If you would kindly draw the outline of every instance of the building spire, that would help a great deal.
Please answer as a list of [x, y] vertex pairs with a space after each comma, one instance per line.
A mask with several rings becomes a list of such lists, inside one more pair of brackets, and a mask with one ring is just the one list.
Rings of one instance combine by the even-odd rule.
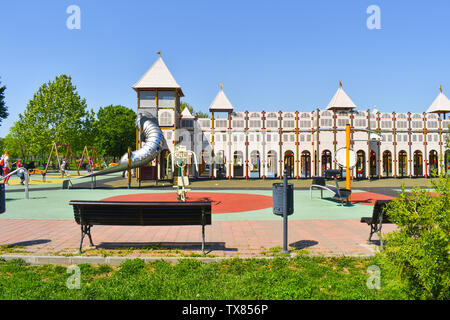
[[339, 82], [339, 87], [342, 88], [342, 83], [340, 79]]
[[157, 53], [161, 58], [161, 51], [158, 51]]
[[440, 87], [440, 92], [442, 93], [443, 92], [442, 85]]

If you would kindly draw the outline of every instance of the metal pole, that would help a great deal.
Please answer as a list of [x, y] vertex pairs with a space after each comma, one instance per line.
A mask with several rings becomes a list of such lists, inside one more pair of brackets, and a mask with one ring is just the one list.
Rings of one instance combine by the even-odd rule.
[[287, 241], [288, 243], [287, 237], [288, 239], [288, 213], [287, 215], [288, 207], [288, 201], [287, 180], [287, 170], [285, 167], [284, 171], [283, 182], [283, 248], [282, 253], [285, 254], [289, 254], [288, 246]]
[[[348, 123], [346, 126], [346, 189], [351, 190], [351, 179], [350, 160], [350, 141], [351, 135], [350, 126]], [[350, 201], [350, 196], [349, 199]]]
[[131, 149], [132, 148], [128, 147], [128, 165], [127, 174], [128, 172], [127, 181], [128, 187], [130, 190], [131, 186]]
[[29, 177], [28, 170], [26, 169], [22, 169], [25, 177], [25, 198], [28, 199], [29, 199]]

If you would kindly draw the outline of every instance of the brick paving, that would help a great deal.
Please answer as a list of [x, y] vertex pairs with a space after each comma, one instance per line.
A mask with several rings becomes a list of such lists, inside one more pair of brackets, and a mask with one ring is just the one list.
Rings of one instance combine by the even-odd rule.
[[[126, 248], [135, 248], [130, 254], [141, 256], [159, 254], [171, 255], [179, 253], [188, 254], [201, 254], [201, 226], [92, 226], [92, 237], [97, 249], [112, 250], [107, 252], [112, 255]], [[362, 256], [373, 255], [378, 246], [377, 240], [368, 244], [369, 227], [365, 224], [360, 223], [358, 219], [340, 219], [338, 220], [295, 220], [289, 221], [288, 241], [291, 250], [298, 249], [304, 249], [313, 254]], [[29, 255], [48, 255], [75, 254], [78, 248], [80, 237], [80, 227], [74, 221], [57, 220], [1, 219], [0, 224], [0, 246], [11, 245], [18, 248], [1, 249], [0, 253], [5, 254], [11, 252]], [[282, 247], [282, 220], [270, 220], [214, 221], [214, 216], [212, 225], [206, 227], [206, 246], [210, 256], [237, 256], [260, 255], [269, 252], [271, 248]], [[385, 225], [382, 232], [394, 231], [395, 225]], [[158, 247], [160, 251], [143, 251], [149, 247]], [[88, 250], [89, 241], [85, 237], [84, 246]], [[85, 254], [100, 254], [95, 251], [87, 250]], [[372, 239], [378, 240], [376, 235]]]

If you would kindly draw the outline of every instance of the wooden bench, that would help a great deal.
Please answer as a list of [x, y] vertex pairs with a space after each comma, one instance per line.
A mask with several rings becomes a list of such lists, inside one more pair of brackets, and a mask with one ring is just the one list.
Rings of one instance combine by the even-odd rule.
[[149, 226], [190, 225], [202, 225], [202, 253], [204, 253], [205, 245], [205, 225], [211, 225], [211, 202], [207, 201], [201, 202], [129, 202], [107, 201], [85, 201], [73, 200], [68, 203], [73, 206], [75, 220], [81, 227], [81, 236], [79, 252], [82, 253], [83, 238], [87, 235], [90, 241], [90, 245], [94, 246], [91, 235], [91, 227], [94, 225]]
[[[378, 234], [380, 238], [381, 233], [382, 225], [388, 223], [393, 223], [389, 219], [385, 212], [386, 205], [393, 200], [377, 200], [374, 205], [373, 210], [372, 217], [361, 217], [361, 223], [365, 223], [369, 225], [371, 229], [370, 228], [370, 233], [368, 241], [370, 241], [374, 233]], [[381, 240], [380, 242], [381, 248], [383, 248], [383, 244]]]
[[336, 186], [337, 187], [326, 184], [326, 181], [324, 177], [315, 177], [314, 176], [312, 185], [310, 187], [310, 199], [312, 199], [312, 190], [317, 189], [321, 190], [321, 198], [323, 198], [323, 190], [329, 191], [333, 193], [333, 198], [340, 200], [342, 205], [344, 204], [344, 200], [347, 203], [352, 191], [344, 188], [339, 188], [339, 187], [336, 179]]

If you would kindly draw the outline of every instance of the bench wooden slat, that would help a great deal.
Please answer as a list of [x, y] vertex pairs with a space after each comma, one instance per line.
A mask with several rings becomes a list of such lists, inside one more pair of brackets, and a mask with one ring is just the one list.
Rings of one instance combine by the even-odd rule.
[[133, 202], [107, 201], [95, 201], [73, 200], [68, 203], [73, 206], [75, 222], [81, 225], [82, 233], [80, 244], [80, 253], [81, 251], [84, 235], [88, 235], [93, 246], [90, 231], [91, 226], [96, 225], [114, 225], [143, 226], [195, 225], [202, 225], [202, 251], [204, 251], [204, 229], [205, 225], [211, 225], [211, 202], [207, 201], [203, 202]]
[[[373, 208], [372, 217], [362, 217], [360, 221], [361, 223], [365, 223], [371, 227], [370, 231], [369, 240], [370, 242], [374, 233], [378, 233], [380, 235], [382, 227], [382, 224], [387, 223], [392, 223], [389, 218], [384, 212], [385, 208], [388, 203], [392, 202], [392, 200], [376, 200]], [[384, 243], [380, 242], [381, 248], [383, 248], [383, 244]]]

